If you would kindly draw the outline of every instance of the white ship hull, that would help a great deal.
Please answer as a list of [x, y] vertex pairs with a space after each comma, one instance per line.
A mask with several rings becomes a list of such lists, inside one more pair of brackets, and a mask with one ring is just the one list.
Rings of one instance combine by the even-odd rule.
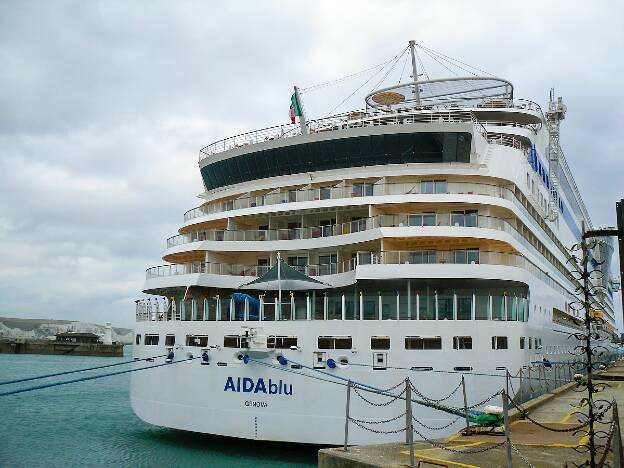
[[[362, 391], [361, 386], [400, 392], [407, 377], [419, 392], [437, 401], [450, 394], [437, 409], [416, 392], [414, 408], [416, 438], [439, 438], [465, 427], [463, 388], [457, 387], [464, 376], [467, 405], [482, 411], [485, 399], [507, 387], [506, 373], [511, 374], [509, 393], [522, 400], [545, 391], [544, 377], [551, 388], [573, 372], [563, 364], [575, 360], [576, 333], [583, 327], [583, 315], [573, 307], [579, 276], [570, 275], [569, 248], [579, 240], [582, 224], [592, 225], [558, 144], [558, 124], [566, 108], [552, 97], [548, 123], [538, 104], [514, 100], [511, 82], [489, 77], [422, 81], [416, 103], [409, 103], [412, 83], [366, 97], [369, 105], [385, 101], [383, 113], [353, 113], [292, 126], [281, 126], [228, 138], [201, 149], [200, 168], [205, 188], [202, 205], [186, 212], [179, 234], [168, 239], [164, 259], [169, 264], [147, 269], [144, 292], [160, 299], [138, 300], [135, 357], [142, 359], [174, 352], [172, 364], [132, 373], [131, 399], [134, 412], [147, 423], [184, 430], [250, 439], [338, 445], [344, 443], [347, 381], [353, 381], [371, 402], [385, 403], [390, 397]], [[349, 444], [363, 444], [404, 440], [404, 399], [385, 405], [369, 404], [352, 390], [350, 401]], [[603, 272], [604, 331], [613, 334], [614, 312], [608, 279], [611, 248], [605, 241], [592, 252]], [[547, 359], [556, 369], [530, 367]], [[249, 331], [265, 346], [249, 345]], [[498, 395], [491, 403], [501, 405]]]
[[[524, 323], [494, 322], [428, 322], [384, 321], [341, 322], [305, 322], [310, 339], [300, 344], [301, 350], [277, 350], [290, 361], [286, 366], [280, 365], [273, 355], [258, 359], [278, 368], [265, 366], [254, 361], [244, 364], [238, 357], [249, 352], [244, 349], [210, 349], [210, 365], [202, 365], [199, 359], [135, 373], [132, 378], [131, 401], [135, 414], [150, 424], [184, 430], [243, 438], [317, 444], [341, 445], [344, 440], [346, 393], [345, 379], [382, 389], [393, 387], [409, 377], [415, 387], [431, 399], [443, 398], [456, 388], [464, 374], [469, 407], [505, 388], [505, 368], [516, 377], [519, 369], [545, 357], [555, 363], [572, 361], [570, 340], [567, 334]], [[319, 335], [351, 333], [355, 343], [365, 343], [371, 334], [385, 334], [399, 342], [412, 327], [422, 335], [440, 335], [441, 324], [444, 328], [443, 343], [450, 343], [457, 334], [473, 336], [474, 349], [450, 352], [441, 350], [423, 351], [388, 351], [386, 370], [373, 370], [373, 353], [366, 349], [327, 351], [328, 358], [348, 357], [350, 364], [344, 368], [311, 370], [307, 368], [291, 369], [293, 363], [313, 367], [310, 350], [315, 349], [315, 338]], [[415, 423], [415, 429], [428, 438], [437, 438], [454, 433], [466, 426], [464, 418], [414, 403], [414, 416], [429, 427], [442, 427], [455, 420], [447, 429], [432, 431]], [[352, 392], [350, 412], [352, 418], [374, 421], [390, 419], [405, 411], [405, 401], [400, 399], [387, 406], [372, 406]], [[170, 322], [166, 332], [181, 337], [190, 334], [209, 333], [216, 336], [240, 333], [241, 322], [228, 323]], [[538, 337], [564, 352], [547, 354], [540, 351], [491, 350], [490, 337], [505, 333], [513, 344], [522, 336]], [[348, 443], [365, 444], [405, 440], [404, 432], [385, 434], [366, 431], [351, 422]], [[275, 333], [288, 335], [300, 330], [301, 323], [293, 322], [259, 324]], [[165, 347], [135, 347], [135, 357], [144, 358], [168, 353]], [[175, 360], [186, 359], [189, 353], [198, 358], [200, 350], [196, 347], [174, 347]], [[441, 405], [463, 409], [463, 395], [460, 389]], [[393, 431], [405, 425], [404, 417], [394, 423], [368, 426], [381, 431]], [[371, 402], [385, 403], [391, 398], [359, 390]], [[163, 324], [156, 322], [144, 322], [137, 332], [150, 333]], [[545, 390], [539, 382], [534, 368], [532, 386], [537, 395]], [[530, 393], [526, 370], [523, 389], [527, 398]], [[434, 371], [407, 371], [413, 367], [432, 367]], [[466, 366], [472, 367], [472, 371], [461, 373], [452, 369]], [[520, 380], [512, 378], [512, 385], [518, 393]], [[542, 378], [554, 379], [554, 373], [544, 371]], [[243, 379], [253, 379], [253, 390], [249, 383], [243, 388]], [[501, 405], [500, 396], [488, 403]], [[291, 386], [290, 394], [285, 394], [284, 385]], [[397, 393], [404, 389], [402, 385], [390, 393]], [[227, 384], [230, 377], [237, 390]], [[265, 383], [257, 391], [259, 378]], [[162, 357], [154, 363], [164, 362]]]

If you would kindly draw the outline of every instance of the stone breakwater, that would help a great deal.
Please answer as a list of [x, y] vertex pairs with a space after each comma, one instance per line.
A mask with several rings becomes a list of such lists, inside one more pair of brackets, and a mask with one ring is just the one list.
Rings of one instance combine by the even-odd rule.
[[25, 354], [62, 355], [118, 357], [123, 356], [123, 344], [120, 343], [106, 344], [66, 343], [47, 340], [13, 339], [0, 339], [0, 353]]

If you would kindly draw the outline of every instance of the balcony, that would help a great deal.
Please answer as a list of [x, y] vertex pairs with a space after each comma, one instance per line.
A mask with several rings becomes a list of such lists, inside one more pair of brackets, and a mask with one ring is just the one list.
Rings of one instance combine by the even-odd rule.
[[491, 184], [468, 182], [448, 182], [444, 180], [435, 180], [431, 179], [405, 183], [380, 183], [356, 184], [344, 186], [330, 186], [314, 188], [308, 188], [246, 196], [230, 200], [207, 203], [187, 211], [184, 215], [185, 222], [193, 219], [212, 214], [242, 209], [298, 202], [305, 202], [323, 200], [333, 200], [371, 196], [399, 195], [434, 194], [462, 194], [492, 196], [509, 200], [515, 200], [513, 188]]
[[[314, 277], [321, 277], [354, 271], [359, 267], [375, 265], [465, 265], [470, 268], [478, 268], [482, 265], [494, 265], [515, 267], [524, 269], [566, 296], [571, 296], [567, 289], [548, 273], [522, 255], [515, 253], [488, 251], [484, 251], [476, 249], [458, 249], [452, 250], [377, 251], [367, 252], [359, 252], [350, 259], [340, 262], [324, 264], [315, 264], [293, 267], [309, 276]], [[146, 270], [146, 280], [179, 275], [202, 274], [256, 277], [263, 276], [272, 266], [247, 265], [203, 262], [192, 263], [174, 264], [153, 267]]]

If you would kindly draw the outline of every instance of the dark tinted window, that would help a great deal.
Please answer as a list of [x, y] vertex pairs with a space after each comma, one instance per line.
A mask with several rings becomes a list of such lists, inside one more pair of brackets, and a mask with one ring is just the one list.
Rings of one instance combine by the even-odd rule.
[[224, 347], [229, 348], [239, 348], [240, 346], [240, 337], [237, 335], [228, 335], [224, 336]]
[[442, 133], [428, 132], [426, 133], [406, 133], [365, 136], [306, 143], [265, 150], [260, 150], [209, 164], [201, 169], [202, 176], [208, 190], [227, 185], [253, 180], [282, 175], [331, 169], [387, 164], [451, 162], [470, 162], [471, 133]]
[[267, 348], [287, 349], [293, 346], [297, 346], [298, 341], [296, 336], [269, 336], [267, 339]]
[[318, 349], [352, 349], [352, 337], [339, 336], [335, 337], [331, 336], [322, 336], [318, 338]]
[[386, 350], [390, 349], [390, 338], [386, 336], [375, 336], [371, 337], [371, 349], [374, 350]]
[[441, 337], [420, 337], [417, 336], [413, 337], [405, 337], [405, 349], [430, 350], [438, 349], [442, 349]]
[[159, 335], [145, 335], [144, 345], [158, 345], [159, 341]]

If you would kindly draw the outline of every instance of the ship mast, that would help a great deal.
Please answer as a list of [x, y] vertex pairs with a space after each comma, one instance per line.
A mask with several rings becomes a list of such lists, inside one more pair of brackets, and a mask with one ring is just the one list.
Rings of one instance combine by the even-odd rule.
[[415, 107], [420, 107], [421, 104], [419, 87], [417, 83], [418, 79], [418, 75], [417, 71], [415, 49], [415, 41], [410, 39], [409, 44], [412, 62], [412, 71], [414, 83], [415, 103]]

